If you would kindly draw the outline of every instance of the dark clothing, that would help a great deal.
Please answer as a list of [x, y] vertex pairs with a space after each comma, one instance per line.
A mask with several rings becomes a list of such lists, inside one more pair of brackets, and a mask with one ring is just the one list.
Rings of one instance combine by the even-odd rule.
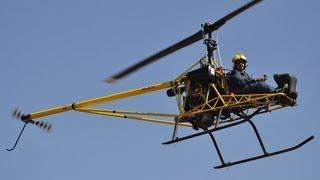
[[252, 94], [267, 93], [271, 93], [275, 91], [275, 89], [264, 82], [259, 81], [255, 81], [257, 80], [251, 78], [246, 72], [241, 72], [238, 70], [234, 69], [227, 75], [227, 79], [229, 91], [234, 93], [241, 94]]

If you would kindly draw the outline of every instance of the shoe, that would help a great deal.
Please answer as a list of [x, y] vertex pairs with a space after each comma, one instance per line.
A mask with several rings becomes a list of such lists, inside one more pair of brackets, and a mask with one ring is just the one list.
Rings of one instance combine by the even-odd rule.
[[280, 87], [276, 88], [275, 93], [286, 93], [284, 92], [288, 91], [288, 84], [285, 84], [283, 87], [279, 88]]
[[291, 92], [288, 96], [294, 100], [296, 100], [298, 95], [298, 93], [296, 92]]

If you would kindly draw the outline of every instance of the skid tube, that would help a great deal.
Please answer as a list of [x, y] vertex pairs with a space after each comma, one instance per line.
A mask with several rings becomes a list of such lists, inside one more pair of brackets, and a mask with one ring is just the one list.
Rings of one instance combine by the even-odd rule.
[[[256, 115], [261, 113], [261, 109], [259, 109], [250, 115], [245, 115], [243, 112], [238, 114], [237, 112], [237, 115], [244, 119], [243, 120], [223, 126], [219, 127], [213, 129], [205, 130], [202, 132], [190, 135], [180, 138], [176, 138], [170, 141], [169, 141], [162, 143], [162, 144], [166, 145], [179, 142], [182, 141], [196, 137], [207, 134], [209, 135], [213, 143], [217, 153], [221, 162], [221, 165], [214, 167], [215, 169], [219, 169], [236, 165], [268, 157], [277, 155], [295, 150], [301, 147], [310, 141], [315, 137], [311, 136], [300, 143], [294, 146], [274, 152], [268, 153], [264, 145], [258, 130], [255, 125], [250, 119]], [[262, 155], [257, 156], [245, 159], [232, 162], [225, 162], [222, 155], [216, 140], [213, 135], [213, 132], [232, 127], [244, 123], [244, 122], [248, 122], [250, 124], [254, 131], [258, 140], [263, 153]]]
[[285, 149], [270, 153], [266, 153], [262, 155], [257, 156], [245, 159], [233, 162], [223, 163], [221, 165], [214, 167], [215, 169], [219, 169], [232, 166], [235, 165], [252, 161], [277, 155], [288, 152], [295, 150], [301, 147], [310, 141], [314, 138], [314, 136], [310, 136], [310, 137], [306, 139], [300, 143], [295, 146]]

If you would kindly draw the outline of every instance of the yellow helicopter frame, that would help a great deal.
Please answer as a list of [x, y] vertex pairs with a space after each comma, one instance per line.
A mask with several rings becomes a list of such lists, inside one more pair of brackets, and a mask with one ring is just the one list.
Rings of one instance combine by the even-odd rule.
[[[224, 24], [231, 19], [263, 0], [252, 0], [243, 6], [230, 13], [212, 24], [208, 23], [204, 24], [201, 30], [179, 42], [145, 59], [106, 80], [109, 82], [113, 82], [163, 57], [200, 40], [204, 40], [204, 44], [206, 44], [208, 55], [202, 58], [191, 66], [191, 67], [176, 78], [171, 81], [159, 83], [143, 87], [77, 102], [72, 103], [27, 114], [23, 114], [16, 109], [13, 115], [25, 123], [13, 147], [7, 150], [12, 151], [16, 146], [27, 124], [33, 124], [38, 126], [47, 130], [51, 130], [51, 125], [38, 120], [45, 117], [69, 111], [75, 111], [92, 114], [121, 118], [125, 118], [162, 124], [174, 125], [173, 135], [171, 140], [162, 144], [170, 144], [207, 134], [209, 135], [215, 147], [221, 161], [221, 165], [214, 168], [222, 168], [275, 155], [294, 150], [302, 146], [315, 137], [311, 136], [295, 146], [271, 153], [267, 152], [257, 129], [251, 119], [256, 115], [268, 112], [285, 107], [296, 105], [296, 100], [291, 98], [282, 92], [277, 93], [259, 94], [233, 94], [228, 92], [225, 77], [225, 72], [213, 58], [213, 53], [217, 48], [216, 42], [211, 39], [213, 31], [217, 30]], [[235, 126], [245, 122], [249, 123], [253, 129], [259, 141], [263, 154], [258, 156], [253, 157], [233, 162], [226, 163], [223, 158], [217, 143], [212, 133], [221, 130]], [[121, 110], [110, 110], [93, 108], [93, 106], [131, 97], [154, 92], [166, 89], [173, 91], [177, 101], [179, 112], [178, 114], [171, 114], [148, 112], [140, 112]], [[189, 95], [191, 81], [188, 77], [188, 73], [197, 65], [206, 59], [207, 65], [204, 67], [212, 67], [214, 71], [213, 77], [221, 78], [219, 82], [211, 82], [205, 89], [205, 101], [187, 110], [185, 108], [187, 96]], [[179, 126], [193, 127], [195, 129], [194, 123], [189, 121], [194, 117], [201, 117], [207, 114], [213, 114], [215, 119], [213, 119], [209, 127], [214, 126], [210, 129], [204, 128], [202, 132], [182, 137], [177, 137], [177, 131]], [[186, 88], [184, 92], [180, 89], [182, 87]], [[172, 121], [162, 118], [172, 118]], [[225, 91], [220, 92], [221, 88]], [[208, 38], [204, 39], [207, 34]]]

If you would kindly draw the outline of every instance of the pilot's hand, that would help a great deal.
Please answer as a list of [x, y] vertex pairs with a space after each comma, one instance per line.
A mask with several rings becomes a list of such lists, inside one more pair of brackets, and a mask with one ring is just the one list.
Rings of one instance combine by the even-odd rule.
[[256, 82], [262, 82], [267, 80], [267, 76], [265, 75], [263, 75], [263, 77], [258, 78], [257, 77]]

